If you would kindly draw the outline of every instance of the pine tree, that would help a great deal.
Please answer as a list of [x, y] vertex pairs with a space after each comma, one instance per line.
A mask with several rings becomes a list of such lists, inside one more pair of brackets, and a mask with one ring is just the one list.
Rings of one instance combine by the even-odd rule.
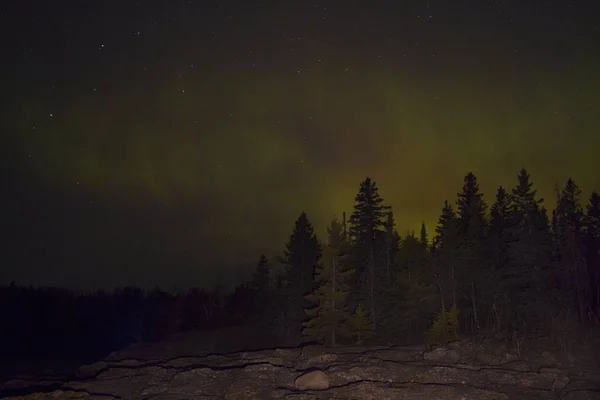
[[461, 254], [458, 284], [457, 288], [460, 294], [459, 302], [462, 301], [468, 304], [472, 314], [468, 316], [474, 330], [479, 328], [481, 316], [477, 314], [480, 308], [484, 308], [486, 288], [482, 284], [486, 273], [485, 268], [481, 260], [485, 259], [484, 248], [485, 235], [487, 228], [486, 211], [487, 207], [475, 176], [471, 171], [465, 176], [462, 192], [458, 193], [457, 207], [458, 213], [457, 223], [458, 231], [461, 242]]
[[487, 224], [485, 213], [487, 208], [486, 204], [483, 198], [483, 193], [481, 193], [477, 179], [473, 173], [469, 172], [464, 179], [464, 183], [462, 192], [458, 193], [457, 208], [458, 217], [457, 222], [459, 233], [462, 237], [475, 243], [484, 237]]
[[[355, 297], [357, 302], [364, 301], [368, 304], [371, 319], [376, 322], [376, 293], [379, 288], [379, 271], [376, 271], [377, 247], [377, 242], [383, 235], [386, 218], [389, 207], [383, 205], [383, 200], [380, 196], [375, 182], [367, 177], [360, 185], [359, 191], [355, 198], [354, 210], [349, 219], [350, 225], [349, 234], [353, 246], [356, 275], [355, 280]], [[366, 283], [366, 288], [361, 286]]]
[[433, 243], [432, 272], [435, 282], [440, 294], [442, 308], [446, 308], [446, 303], [457, 304], [456, 262], [461, 252], [456, 213], [448, 201], [445, 201], [437, 225], [435, 229], [436, 233]]
[[502, 185], [497, 189], [495, 201], [490, 208], [490, 221], [488, 235], [489, 236], [501, 241], [508, 241], [508, 235], [513, 219], [512, 211], [513, 207], [512, 197]]
[[295, 223], [294, 228], [289, 240], [286, 244], [286, 248], [284, 252], [283, 263], [288, 266], [287, 275], [288, 278], [294, 278], [294, 280], [287, 280], [298, 286], [298, 291], [307, 294], [314, 288], [315, 281], [314, 279], [316, 262], [321, 258], [321, 246], [315, 234], [314, 229], [305, 212], [302, 212]]
[[420, 334], [426, 329], [439, 306], [439, 296], [436, 289], [435, 282], [432, 278], [431, 274], [424, 274], [421, 276], [409, 275], [408, 271], [403, 271], [398, 275], [396, 287], [398, 301], [396, 303], [394, 320], [395, 324], [392, 328], [391, 336], [393, 342], [400, 337], [414, 337], [413, 334]]
[[596, 315], [600, 316], [600, 196], [597, 192], [593, 192], [590, 197], [589, 203], [586, 207], [586, 214], [584, 220], [584, 233], [585, 255], [586, 262], [590, 279], [591, 306]]
[[558, 259], [557, 261], [560, 268], [559, 272], [563, 289], [568, 294], [573, 294], [575, 306], [582, 322], [586, 316], [588, 307], [592, 303], [588, 283], [590, 279], [584, 257], [585, 253], [583, 246], [584, 224], [584, 213], [581, 204], [581, 191], [575, 182], [569, 178], [564, 188], [560, 194], [553, 218], [553, 230]]
[[295, 223], [293, 231], [286, 245], [284, 255], [280, 260], [286, 267], [282, 288], [285, 299], [283, 312], [280, 319], [285, 320], [286, 336], [292, 340], [300, 337], [305, 316], [304, 309], [310, 305], [305, 297], [315, 289], [315, 269], [321, 259], [322, 253], [321, 246], [315, 234], [314, 229], [305, 212], [302, 212]]
[[421, 227], [419, 241], [424, 250], [428, 250], [429, 248], [429, 241], [425, 223], [423, 220]]
[[360, 304], [358, 304], [352, 316], [351, 321], [350, 327], [352, 332], [355, 339], [355, 344], [359, 345], [364, 343], [364, 341], [372, 337], [374, 333], [375, 327], [374, 323], [367, 317], [363, 306]]
[[274, 310], [272, 310], [273, 291], [270, 284], [270, 271], [267, 257], [262, 253], [249, 285], [253, 293], [254, 303], [253, 307], [255, 315], [258, 315], [252, 320], [260, 325], [267, 323], [272, 322]]
[[436, 345], [444, 345], [451, 341], [458, 339], [459, 327], [459, 311], [456, 305], [454, 305], [448, 310], [443, 308], [439, 313], [435, 315], [432, 325], [427, 333], [427, 343], [429, 346]]
[[304, 310], [310, 319], [304, 323], [303, 335], [318, 339], [324, 342], [329, 342], [332, 346], [336, 345], [338, 336], [349, 337], [351, 332], [349, 327], [351, 314], [347, 306], [347, 299], [349, 292], [348, 278], [355, 272], [348, 267], [347, 251], [348, 247], [342, 225], [335, 217], [327, 228], [328, 236], [328, 243], [324, 251], [324, 260], [318, 264], [316, 281], [319, 286], [306, 298], [312, 303], [312, 307]]
[[397, 310], [397, 306], [400, 300], [400, 295], [397, 283], [399, 250], [400, 246], [400, 237], [395, 229], [395, 223], [393, 214], [390, 210], [387, 215], [387, 219], [384, 225], [383, 241], [377, 241], [378, 246], [376, 263], [385, 267], [385, 274], [377, 274], [378, 281], [377, 294], [378, 298], [377, 307], [378, 323], [382, 327], [377, 330], [378, 336], [378, 340], [389, 343], [390, 335], [398, 331], [397, 327], [401, 324]]
[[270, 273], [268, 264], [268, 260], [264, 254], [261, 254], [260, 258], [255, 271], [252, 278], [251, 283], [252, 288], [258, 293], [265, 292], [269, 289], [270, 279]]
[[426, 249], [423, 248], [422, 243], [419, 238], [416, 237], [415, 232], [411, 230], [404, 237], [401, 241], [400, 246], [398, 259], [401, 270], [406, 272], [409, 277], [421, 277], [424, 273], [424, 268], [423, 263]]
[[518, 185], [512, 191], [512, 203], [510, 229], [509, 228], [510, 240], [509, 250], [510, 264], [504, 270], [504, 279], [508, 302], [507, 308], [514, 311], [509, 323], [513, 325], [524, 320], [529, 317], [538, 316], [546, 305], [542, 303], [540, 293], [542, 289], [547, 287], [550, 241], [547, 212], [542, 206], [543, 199], [536, 199], [537, 191], [532, 189], [533, 185], [528, 172], [523, 168], [518, 175]]
[[491, 243], [494, 264], [497, 268], [503, 265], [507, 262], [507, 252], [508, 244], [510, 240], [509, 231], [512, 219], [511, 213], [512, 199], [504, 188], [500, 186], [497, 192], [495, 201], [490, 210], [489, 238]]
[[277, 337], [285, 341], [290, 330], [291, 322], [288, 317], [289, 312], [288, 308], [288, 299], [290, 296], [286, 279], [284, 273], [279, 273], [274, 276], [273, 293], [274, 291], [273, 313], [274, 317], [272, 327]]
[[384, 242], [384, 252], [386, 271], [386, 277], [388, 282], [391, 282], [395, 268], [395, 261], [399, 248], [400, 238], [395, 228], [395, 223], [394, 216], [391, 210], [387, 214], [387, 218], [384, 227], [385, 231]]
[[536, 199], [537, 190], [532, 190], [533, 182], [530, 181], [530, 176], [526, 169], [522, 168], [518, 175], [518, 185], [512, 190], [513, 210], [517, 217], [517, 224], [521, 230], [531, 234], [535, 225], [535, 216], [541, 205], [543, 203], [543, 199]]
[[487, 277], [486, 285], [489, 289], [492, 296], [491, 313], [496, 330], [500, 330], [507, 319], [506, 313], [507, 305], [507, 292], [511, 288], [506, 286], [504, 279], [506, 274], [510, 274], [510, 268], [509, 247], [511, 239], [510, 232], [513, 219], [511, 212], [512, 208], [512, 199], [506, 190], [501, 185], [497, 191], [496, 198], [490, 210], [490, 221], [488, 235], [488, 241], [491, 266], [491, 270]]
[[431, 266], [430, 254], [427, 243], [426, 231], [422, 229], [418, 239], [413, 230], [409, 231], [402, 240], [398, 257], [400, 272], [397, 276], [395, 288], [397, 294], [390, 297], [396, 301], [393, 318], [386, 318], [386, 320], [396, 320], [392, 328], [394, 333], [405, 337], [416, 333], [421, 334], [427, 327], [434, 313], [439, 307]]
[[455, 211], [448, 201], [445, 201], [437, 225], [435, 229], [436, 235], [433, 241], [433, 247], [439, 250], [443, 247], [458, 247], [458, 230]]

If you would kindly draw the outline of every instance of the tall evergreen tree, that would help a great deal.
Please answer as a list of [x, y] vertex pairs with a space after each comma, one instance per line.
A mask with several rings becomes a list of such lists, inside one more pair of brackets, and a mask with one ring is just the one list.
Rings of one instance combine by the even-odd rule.
[[433, 241], [433, 247], [438, 250], [444, 247], [458, 247], [458, 230], [456, 217], [456, 213], [454, 209], [447, 200], [445, 202], [435, 230], [436, 235]]
[[590, 289], [592, 300], [591, 302], [592, 310], [600, 317], [600, 196], [597, 192], [593, 192], [590, 197], [589, 202], [586, 207], [586, 213], [584, 221], [585, 229], [584, 233], [585, 237], [584, 241], [585, 245], [585, 256], [590, 278]]
[[419, 241], [423, 249], [427, 250], [429, 247], [429, 243], [428, 234], [426, 228], [425, 223], [423, 220], [421, 227]]
[[287, 275], [288, 278], [295, 278], [293, 284], [298, 286], [300, 292], [308, 293], [314, 288], [315, 282], [314, 278], [315, 274], [315, 267], [317, 262], [321, 257], [321, 246], [315, 234], [314, 229], [305, 212], [302, 212], [295, 223], [293, 231], [287, 243], [284, 252], [283, 263], [288, 266]]
[[507, 261], [507, 250], [510, 239], [509, 232], [512, 220], [511, 210], [512, 204], [512, 200], [510, 196], [504, 188], [500, 186], [497, 192], [495, 201], [490, 210], [489, 238], [491, 243], [493, 259], [493, 263], [497, 267], [504, 265]]
[[424, 273], [423, 262], [426, 250], [422, 245], [421, 239], [416, 237], [415, 232], [411, 230], [404, 237], [401, 241], [398, 260], [400, 269], [406, 272], [411, 277], [421, 277]]
[[254, 300], [253, 308], [256, 316], [251, 320], [259, 325], [267, 324], [271, 323], [276, 312], [273, 308], [273, 291], [270, 282], [270, 271], [267, 258], [263, 253], [260, 258], [255, 271], [250, 282], [250, 290], [252, 291]]
[[387, 214], [387, 219], [384, 225], [383, 241], [378, 241], [376, 262], [385, 267], [385, 274], [377, 274], [378, 283], [377, 290], [377, 311], [379, 329], [377, 329], [377, 339], [383, 342], [390, 342], [392, 335], [397, 334], [402, 323], [400, 314], [398, 312], [402, 294], [398, 286], [399, 262], [400, 243], [401, 243], [400, 237], [395, 228], [395, 223], [393, 215], [390, 209]]
[[475, 244], [485, 237], [485, 232], [487, 224], [486, 215], [487, 206], [483, 198], [483, 194], [480, 190], [477, 179], [473, 173], [469, 172], [465, 177], [462, 192], [458, 193], [457, 208], [458, 217], [457, 222], [459, 233], [464, 239], [471, 241]]
[[316, 280], [318, 287], [306, 298], [312, 303], [312, 307], [305, 310], [307, 315], [310, 319], [304, 323], [303, 335], [315, 338], [334, 346], [336, 346], [338, 336], [351, 337], [350, 325], [351, 312], [347, 304], [347, 299], [349, 292], [348, 278], [355, 272], [349, 268], [347, 254], [348, 246], [342, 224], [335, 217], [327, 228], [328, 236], [328, 243], [324, 250], [323, 261], [318, 264]]
[[354, 312], [352, 315], [350, 326], [354, 339], [356, 345], [360, 345], [373, 336], [375, 329], [373, 322], [368, 318], [362, 305], [359, 303], [356, 307]]
[[254, 290], [258, 293], [264, 292], [268, 291], [270, 284], [270, 274], [267, 257], [263, 254], [261, 254], [260, 258], [255, 271], [252, 276], [251, 285]]
[[543, 199], [536, 199], [537, 191], [533, 189], [533, 183], [528, 172], [523, 167], [518, 174], [518, 184], [512, 191], [511, 222], [509, 232], [511, 238], [509, 248], [510, 266], [504, 270], [504, 280], [508, 298], [508, 307], [512, 312], [509, 322], [512, 326], [523, 321], [528, 317], [539, 316], [546, 304], [541, 301], [540, 293], [545, 287], [547, 290], [548, 270], [550, 259], [549, 252], [551, 243], [550, 239], [546, 209], [541, 206]]
[[391, 317], [386, 316], [386, 321], [393, 329], [391, 338], [405, 337], [416, 333], [420, 334], [426, 329], [439, 306], [439, 302], [434, 278], [432, 273], [426, 237], [422, 229], [418, 238], [414, 231], [409, 231], [401, 241], [400, 249], [398, 255], [399, 274], [397, 276], [397, 282], [394, 288], [398, 293], [388, 297], [394, 302], [393, 313]]
[[384, 227], [385, 231], [384, 238], [384, 247], [383, 252], [386, 271], [386, 278], [388, 283], [392, 281], [393, 276], [395, 269], [395, 262], [398, 251], [399, 250], [400, 238], [395, 228], [395, 222], [393, 213], [390, 208], [387, 214], [387, 218]]
[[458, 232], [457, 217], [453, 207], [445, 200], [437, 225], [435, 229], [436, 235], [433, 241], [433, 247], [432, 272], [434, 276], [435, 284], [440, 292], [442, 308], [446, 309], [451, 304], [457, 304], [456, 275], [457, 260], [460, 254], [460, 240]]
[[377, 254], [377, 242], [383, 236], [385, 223], [389, 207], [384, 205], [375, 182], [367, 177], [360, 185], [359, 191], [355, 198], [354, 210], [349, 219], [350, 225], [349, 234], [354, 250], [356, 277], [354, 293], [355, 301], [367, 304], [371, 320], [376, 323], [376, 293], [380, 285], [379, 274], [376, 264]]
[[561, 285], [566, 294], [572, 294], [574, 302], [579, 315], [580, 321], [584, 321], [589, 307], [592, 302], [588, 283], [590, 279], [584, 257], [585, 253], [583, 245], [584, 227], [584, 213], [581, 204], [581, 191], [575, 182], [569, 178], [558, 199], [558, 203], [553, 216], [553, 230], [557, 253], [557, 260], [559, 267], [559, 273]]
[[280, 260], [286, 267], [283, 288], [286, 300], [284, 307], [282, 319], [286, 321], [286, 337], [291, 340], [300, 338], [303, 322], [305, 318], [304, 309], [310, 305], [305, 297], [315, 289], [315, 269], [322, 256], [322, 248], [315, 234], [314, 229], [305, 212], [302, 212], [295, 223], [293, 231], [286, 245], [284, 255]]
[[458, 284], [459, 299], [471, 309], [470, 315], [465, 312], [464, 316], [472, 325], [472, 329], [477, 330], [481, 322], [482, 315], [480, 308], [484, 308], [486, 300], [485, 296], [486, 292], [485, 287], [480, 287], [487, 272], [486, 267], [481, 261], [485, 258], [484, 253], [485, 234], [487, 229], [486, 211], [487, 207], [475, 175], [470, 172], [465, 176], [462, 192], [458, 193], [457, 208], [458, 217], [457, 222], [458, 232], [461, 243], [461, 254]]
[[513, 221], [512, 211], [512, 201], [511, 197], [501, 185], [497, 191], [495, 201], [491, 207], [490, 212], [490, 221], [488, 233], [488, 247], [491, 266], [491, 270], [487, 277], [487, 286], [492, 296], [491, 310], [488, 310], [494, 323], [495, 329], [500, 330], [508, 318], [506, 314], [507, 292], [511, 288], [505, 286], [504, 278], [506, 274], [510, 274], [510, 259], [509, 255], [510, 235], [511, 225]]

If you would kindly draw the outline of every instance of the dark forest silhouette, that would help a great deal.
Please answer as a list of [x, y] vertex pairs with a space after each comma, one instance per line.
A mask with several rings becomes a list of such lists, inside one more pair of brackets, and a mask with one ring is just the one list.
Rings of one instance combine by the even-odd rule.
[[600, 309], [600, 196], [595, 192], [587, 199], [582, 199], [580, 189], [571, 178], [556, 193], [558, 206], [550, 213], [538, 196], [529, 175], [523, 168], [510, 190], [500, 186], [489, 208], [473, 173], [466, 174], [456, 202], [444, 202], [435, 232], [430, 235], [422, 225], [419, 233], [397, 234], [392, 208], [386, 205], [375, 182], [368, 178], [361, 182], [351, 214], [332, 218], [326, 238], [317, 238], [307, 213], [302, 212], [296, 221], [282, 256], [271, 261], [262, 254], [252, 278], [228, 293], [219, 288], [209, 291], [193, 288], [184, 294], [173, 294], [156, 289], [149, 291], [128, 287], [111, 292], [77, 292], [67, 289], [22, 287], [15, 284], [0, 289], [2, 321], [0, 352], [8, 358], [71, 358], [91, 361], [130, 344], [161, 340], [176, 332], [239, 326], [251, 327], [269, 337], [278, 345], [296, 345], [303, 341], [318, 341], [326, 344], [397, 343], [426, 340], [430, 345], [446, 342], [460, 336], [493, 332], [516, 338], [543, 330], [564, 341], [566, 335], [586, 334], [599, 327]]

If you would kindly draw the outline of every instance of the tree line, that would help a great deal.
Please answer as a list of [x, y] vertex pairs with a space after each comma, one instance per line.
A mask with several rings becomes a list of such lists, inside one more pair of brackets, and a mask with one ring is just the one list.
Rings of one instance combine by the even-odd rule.
[[[594, 191], [585, 205], [577, 183], [570, 178], [562, 189], [556, 189], [557, 204], [551, 215], [538, 195], [528, 172], [522, 168], [512, 189], [498, 187], [493, 204], [488, 208], [475, 175], [468, 172], [454, 204], [445, 200], [432, 240], [423, 224], [418, 235], [411, 231], [401, 238], [396, 229], [393, 211], [384, 201], [375, 182], [367, 177], [360, 185], [349, 219], [333, 217], [327, 229], [327, 238], [323, 241], [318, 239], [306, 213], [302, 212], [296, 221], [282, 257], [278, 257], [271, 267], [266, 257], [262, 255], [251, 280], [235, 290], [252, 298], [249, 314], [253, 323], [276, 332], [290, 344], [303, 340], [313, 340], [332, 345], [339, 343], [392, 343], [424, 335], [431, 344], [451, 340], [461, 332], [469, 334], [494, 331], [523, 333], [537, 329], [549, 328], [558, 318], [583, 327], [598, 324], [600, 313], [600, 196]], [[275, 264], [284, 264], [284, 271], [276, 271]]]
[[307, 214], [302, 212], [296, 220], [281, 256], [270, 259], [261, 255], [251, 278], [228, 293], [221, 287], [210, 291], [192, 287], [185, 293], [173, 294], [157, 289], [146, 291], [132, 287], [87, 293], [64, 289], [11, 286], [0, 288], [0, 313], [3, 325], [0, 350], [7, 356], [84, 356], [91, 360], [133, 343], [160, 340], [175, 332], [241, 326], [254, 330], [274, 345], [296, 345], [303, 341], [315, 341], [327, 344], [396, 343], [426, 339], [430, 343], [446, 342], [462, 334], [489, 332], [525, 333], [538, 329], [551, 329], [558, 323], [588, 328], [600, 323], [600, 196], [594, 191], [586, 202], [572, 178], [556, 194], [556, 208], [550, 213], [537, 193], [527, 170], [519, 171], [514, 188], [498, 187], [493, 203], [488, 208], [474, 173], [468, 173], [455, 201], [444, 201], [432, 238], [423, 224], [418, 234], [412, 231], [402, 236], [397, 231], [393, 210], [384, 201], [375, 182], [368, 178], [360, 183], [351, 214], [331, 218], [324, 241], [318, 238]]

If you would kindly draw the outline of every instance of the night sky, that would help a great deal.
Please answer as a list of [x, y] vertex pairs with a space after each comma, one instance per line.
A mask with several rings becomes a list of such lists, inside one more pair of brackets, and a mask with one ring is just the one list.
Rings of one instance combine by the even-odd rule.
[[600, 35], [599, 8], [595, 1], [303, 1], [36, 1], [10, 1], [1, 6], [3, 114], [2, 144], [4, 167], [2, 206], [4, 234], [0, 283], [63, 285], [80, 288], [134, 285], [172, 289], [232, 282], [244, 278], [263, 252], [272, 257], [281, 254], [295, 220], [304, 209], [322, 238], [330, 218], [350, 211], [360, 182], [368, 176], [375, 180], [385, 201], [393, 206], [400, 234], [419, 228], [422, 220], [433, 229], [445, 199], [453, 202], [467, 172], [474, 171], [490, 204], [499, 185], [514, 187], [519, 169], [526, 166], [547, 206], [554, 208], [553, 188], [571, 176], [583, 189], [585, 202], [593, 189], [600, 190]]

